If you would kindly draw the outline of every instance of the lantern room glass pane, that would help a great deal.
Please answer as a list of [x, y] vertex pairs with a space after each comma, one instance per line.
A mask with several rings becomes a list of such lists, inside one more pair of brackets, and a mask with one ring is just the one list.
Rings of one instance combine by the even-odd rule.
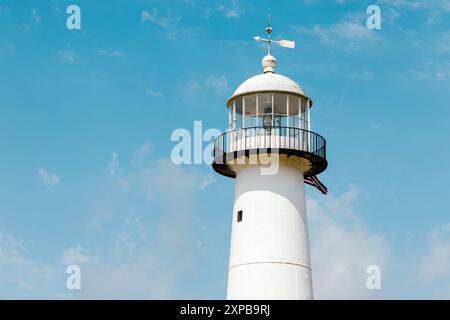
[[287, 95], [283, 93], [274, 93], [274, 114], [277, 115], [282, 116], [286, 116], [287, 114]]
[[245, 114], [243, 115], [245, 118], [245, 126], [246, 128], [251, 127], [255, 127], [257, 122], [256, 120], [257, 102], [257, 96], [255, 95], [249, 95], [245, 96]]
[[259, 94], [258, 95], [259, 109], [259, 113], [262, 114], [266, 114], [271, 113], [272, 109], [272, 93], [261, 93]]
[[307, 116], [308, 106], [306, 98], [287, 93], [275, 92], [266, 92], [262, 93], [252, 94], [238, 97], [229, 102], [229, 109], [235, 105], [235, 114], [232, 118], [232, 123], [229, 127], [235, 129], [254, 127], [267, 127], [271, 126], [282, 127], [292, 127], [304, 129], [308, 129]]

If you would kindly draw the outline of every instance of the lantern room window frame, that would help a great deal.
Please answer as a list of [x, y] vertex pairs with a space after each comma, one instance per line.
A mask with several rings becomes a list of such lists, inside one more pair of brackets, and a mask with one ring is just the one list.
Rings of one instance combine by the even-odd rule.
[[269, 127], [268, 123], [270, 123], [270, 127], [288, 127], [297, 128], [310, 131], [311, 127], [310, 115], [311, 101], [308, 97], [285, 92], [257, 92], [241, 95], [230, 99], [227, 106], [229, 111], [229, 130], [235, 130], [253, 127]]

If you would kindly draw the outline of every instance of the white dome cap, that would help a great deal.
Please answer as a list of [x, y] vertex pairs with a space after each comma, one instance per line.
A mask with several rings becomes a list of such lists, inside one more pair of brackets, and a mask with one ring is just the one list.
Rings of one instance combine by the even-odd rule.
[[236, 90], [230, 100], [235, 97], [246, 94], [250, 94], [260, 92], [280, 92], [291, 93], [297, 95], [305, 96], [302, 89], [297, 83], [285, 76], [269, 72], [262, 74], [256, 75], [250, 78], [241, 84]]
[[233, 95], [227, 100], [227, 106], [230, 102], [230, 101], [239, 96], [263, 92], [275, 92], [286, 93], [304, 97], [312, 102], [304, 93], [303, 89], [296, 82], [285, 76], [274, 73], [277, 62], [275, 58], [271, 55], [266, 55], [262, 60], [262, 65], [265, 73], [256, 75], [243, 82], [235, 91]]

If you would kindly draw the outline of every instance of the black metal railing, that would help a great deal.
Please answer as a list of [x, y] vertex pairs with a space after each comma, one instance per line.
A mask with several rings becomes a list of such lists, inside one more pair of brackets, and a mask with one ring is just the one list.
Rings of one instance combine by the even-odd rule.
[[320, 157], [326, 160], [326, 140], [319, 134], [303, 129], [291, 127], [248, 127], [229, 131], [216, 138], [214, 146], [214, 158], [217, 159], [231, 153], [249, 150], [263, 149], [276, 150], [293, 150], [309, 153]]

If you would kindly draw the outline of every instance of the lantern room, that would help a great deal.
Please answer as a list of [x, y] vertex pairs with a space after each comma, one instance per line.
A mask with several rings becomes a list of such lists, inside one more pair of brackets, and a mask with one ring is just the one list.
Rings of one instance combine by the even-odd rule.
[[306, 163], [304, 174], [307, 177], [318, 174], [326, 169], [327, 163], [325, 154], [326, 142], [324, 138], [318, 134], [311, 131], [310, 111], [312, 104], [312, 100], [306, 96], [301, 88], [297, 83], [285, 76], [275, 73], [276, 59], [270, 54], [262, 58], [263, 73], [252, 77], [242, 83], [227, 101], [228, 113], [228, 126], [227, 131], [216, 139], [214, 153], [215, 160], [213, 166], [216, 171], [227, 176], [234, 177], [236, 169], [231, 162], [241, 156], [237, 153], [248, 152], [265, 153], [266, 148], [270, 154], [275, 151], [281, 155], [289, 157], [293, 156], [304, 159]]
[[312, 105], [312, 101], [306, 97], [298, 84], [286, 77], [270, 72], [252, 77], [239, 86], [232, 97], [226, 102], [229, 110], [229, 130], [256, 127], [291, 127], [306, 130], [310, 130], [310, 115], [309, 110]]
[[234, 130], [243, 128], [258, 127], [291, 127], [306, 130], [310, 130], [309, 110], [312, 105], [312, 101], [304, 95], [303, 91], [297, 83], [287, 77], [275, 73], [276, 61], [275, 57], [268, 55], [262, 59], [262, 65], [264, 69], [264, 73], [252, 77], [241, 84], [236, 90], [231, 98], [226, 102], [229, 110], [229, 129]]

